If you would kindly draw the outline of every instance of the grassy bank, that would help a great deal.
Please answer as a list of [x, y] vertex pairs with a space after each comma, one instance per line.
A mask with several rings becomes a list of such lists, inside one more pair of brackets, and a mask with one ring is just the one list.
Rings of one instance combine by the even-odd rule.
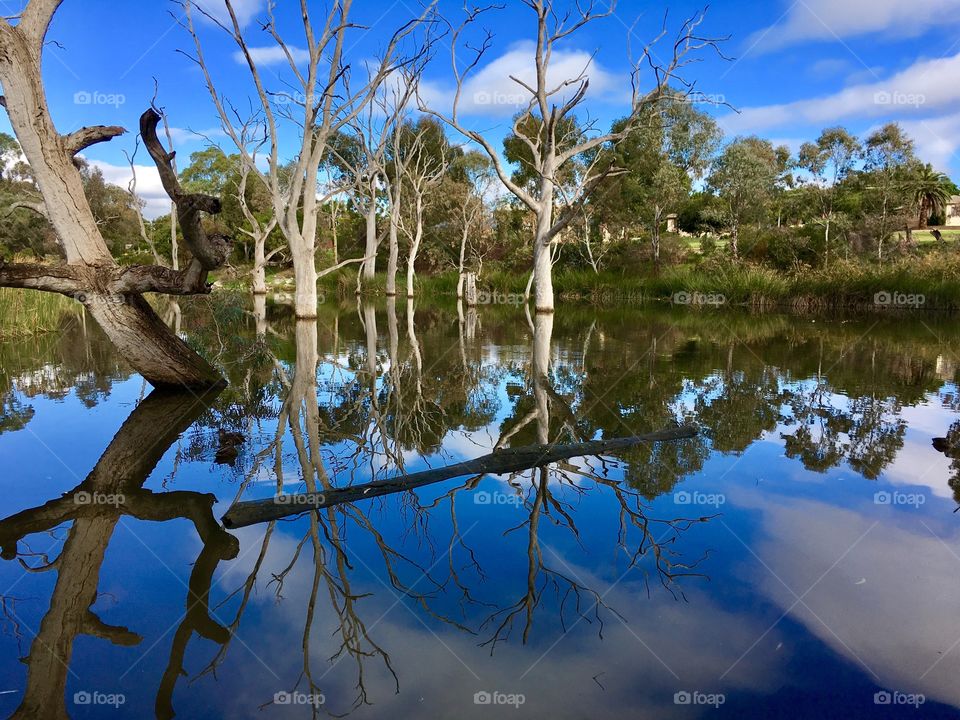
[[7, 288], [0, 288], [0, 338], [19, 337], [29, 336], [60, 329], [63, 318], [70, 315], [79, 316], [83, 311], [82, 305], [69, 298], [53, 293]]
[[[666, 267], [658, 274], [607, 270], [598, 274], [590, 270], [556, 268], [554, 276], [555, 291], [561, 299], [586, 301], [596, 304], [655, 301], [708, 302], [756, 307], [785, 307], [807, 310], [900, 306], [944, 310], [960, 310], [960, 258], [955, 254], [936, 254], [882, 265], [840, 262], [826, 269], [808, 269], [787, 274], [754, 264], [719, 261]], [[527, 282], [526, 274], [493, 271], [485, 273], [478, 284], [484, 301], [491, 303], [513, 302], [517, 294], [523, 293]], [[417, 277], [419, 293], [435, 296], [454, 296], [456, 289], [456, 273]], [[356, 273], [326, 275], [320, 282], [321, 290], [329, 296], [353, 297], [356, 285]], [[367, 289], [372, 295], [383, 294], [386, 278], [379, 274]], [[290, 281], [281, 274], [275, 277], [273, 286], [280, 290], [292, 288]]]

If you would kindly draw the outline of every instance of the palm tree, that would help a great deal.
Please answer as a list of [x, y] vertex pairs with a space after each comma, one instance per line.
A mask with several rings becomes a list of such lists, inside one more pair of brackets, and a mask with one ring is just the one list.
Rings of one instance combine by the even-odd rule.
[[948, 176], [933, 169], [934, 168], [929, 164], [919, 166], [908, 182], [910, 186], [914, 204], [919, 210], [919, 229], [925, 229], [932, 213], [940, 214], [949, 202], [953, 194], [954, 186]]

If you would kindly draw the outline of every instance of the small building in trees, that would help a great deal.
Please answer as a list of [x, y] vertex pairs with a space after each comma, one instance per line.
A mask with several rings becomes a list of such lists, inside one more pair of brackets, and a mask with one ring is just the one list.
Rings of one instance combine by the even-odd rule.
[[944, 225], [949, 226], [956, 227], [960, 226], [960, 195], [954, 195], [944, 207]]

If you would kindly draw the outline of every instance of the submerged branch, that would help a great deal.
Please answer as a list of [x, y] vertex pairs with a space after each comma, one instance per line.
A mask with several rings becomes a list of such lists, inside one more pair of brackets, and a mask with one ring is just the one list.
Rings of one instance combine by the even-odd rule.
[[334, 489], [324, 492], [296, 494], [238, 503], [229, 509], [222, 519], [226, 528], [237, 528], [299, 514], [312, 510], [404, 491], [454, 478], [471, 475], [500, 474], [521, 471], [575, 457], [608, 454], [644, 443], [681, 440], [695, 437], [699, 430], [692, 426], [680, 426], [638, 436], [560, 445], [533, 445], [498, 451], [461, 463], [345, 488]]

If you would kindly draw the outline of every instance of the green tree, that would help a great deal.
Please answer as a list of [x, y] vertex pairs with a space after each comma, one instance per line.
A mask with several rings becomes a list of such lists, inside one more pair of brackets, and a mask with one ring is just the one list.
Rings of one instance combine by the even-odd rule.
[[720, 197], [723, 216], [731, 231], [731, 241], [730, 248], [734, 258], [739, 257], [739, 238], [742, 225], [752, 220], [760, 220], [774, 197], [788, 167], [789, 152], [784, 148], [777, 148], [769, 141], [755, 136], [737, 139], [729, 143], [714, 163], [708, 181], [709, 187]]
[[[660, 263], [660, 231], [667, 212], [677, 209], [689, 195], [693, 181], [703, 176], [719, 143], [721, 133], [712, 117], [694, 108], [688, 97], [673, 95], [660, 105], [651, 109], [646, 116], [613, 151], [613, 163], [627, 172], [612, 177], [607, 184], [614, 186], [604, 193], [598, 203], [606, 206], [606, 216], [619, 216], [621, 222], [634, 218], [641, 218], [650, 230], [652, 256], [655, 264]], [[620, 120], [613, 125], [613, 132], [620, 132], [628, 120]]]
[[813, 193], [817, 200], [820, 213], [820, 220], [824, 227], [824, 264], [828, 264], [830, 256], [830, 235], [841, 183], [853, 169], [855, 161], [862, 155], [859, 140], [842, 127], [835, 127], [824, 130], [815, 142], [807, 142], [801, 146], [798, 156], [798, 166], [808, 171], [811, 176]]
[[864, 144], [864, 175], [860, 182], [864, 195], [862, 202], [862, 220], [876, 243], [878, 261], [883, 261], [884, 242], [895, 228], [903, 228], [907, 221], [905, 211], [909, 201], [904, 190], [904, 176], [908, 167], [914, 160], [914, 143], [897, 123], [890, 123], [868, 136]]

